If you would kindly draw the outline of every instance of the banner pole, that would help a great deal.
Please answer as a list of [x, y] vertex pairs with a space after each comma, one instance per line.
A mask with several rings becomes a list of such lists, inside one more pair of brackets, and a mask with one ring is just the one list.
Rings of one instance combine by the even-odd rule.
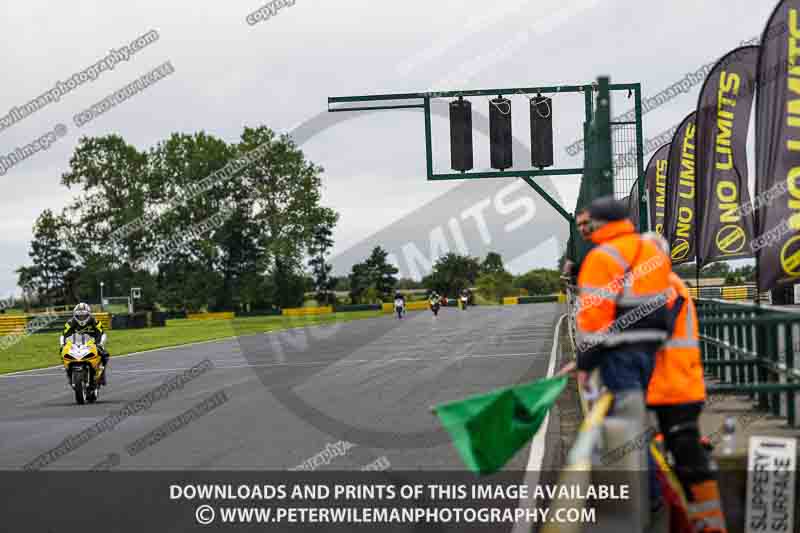
[[700, 276], [699, 277], [700, 268], [699, 261], [696, 261], [696, 267], [695, 271], [696, 275], [695, 278], [697, 294], [696, 300], [699, 300], [701, 295], [700, 290], [700, 284], [699, 280]]

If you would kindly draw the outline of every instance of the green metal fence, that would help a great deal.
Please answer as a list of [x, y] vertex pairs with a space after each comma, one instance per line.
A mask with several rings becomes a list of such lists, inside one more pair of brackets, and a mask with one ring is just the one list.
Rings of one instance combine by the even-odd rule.
[[736, 303], [719, 300], [699, 299], [697, 303], [703, 363], [707, 374], [718, 382], [707, 387], [710, 393], [746, 394], [758, 401], [758, 407], [769, 411], [776, 416], [786, 416], [790, 427], [796, 426], [796, 392], [800, 390], [800, 370], [797, 366], [795, 353], [800, 347], [800, 313], [770, 306], [761, 306], [749, 303]]

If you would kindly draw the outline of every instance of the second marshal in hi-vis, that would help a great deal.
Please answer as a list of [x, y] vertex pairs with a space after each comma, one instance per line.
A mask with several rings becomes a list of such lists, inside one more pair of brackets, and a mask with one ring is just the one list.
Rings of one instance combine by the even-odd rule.
[[723, 57], [710, 72], [700, 92], [696, 121], [696, 167], [697, 201], [696, 225], [699, 229], [697, 236], [697, 261], [700, 266], [719, 260], [752, 257], [750, 243], [753, 231], [752, 216], [741, 211], [742, 204], [749, 204], [747, 156], [746, 145], [754, 94], [759, 46], [748, 46], [735, 49]]
[[[756, 220], [756, 237], [752, 242], [759, 264], [759, 290], [768, 290], [778, 285], [795, 281], [800, 277], [800, 187], [800, 0], [780, 2], [769, 20], [764, 35], [778, 35], [774, 38], [762, 39], [758, 68], [758, 90], [756, 108], [756, 195], [770, 200], [757, 203]], [[786, 193], [773, 195], [765, 193], [775, 186], [782, 186]], [[780, 33], [781, 27], [787, 27], [787, 32]]]
[[696, 112], [693, 112], [682, 121], [671, 142], [668, 160], [664, 236], [670, 245], [672, 264], [679, 264], [694, 261], [696, 252], [695, 212], [696, 192], [695, 167], [696, 145], [696, 127], [695, 122]]
[[645, 182], [648, 192], [648, 196], [650, 227], [659, 234], [664, 234], [664, 228], [667, 174], [667, 169], [670, 144], [666, 144], [657, 149], [655, 153], [651, 158], [646, 168], [645, 177]]

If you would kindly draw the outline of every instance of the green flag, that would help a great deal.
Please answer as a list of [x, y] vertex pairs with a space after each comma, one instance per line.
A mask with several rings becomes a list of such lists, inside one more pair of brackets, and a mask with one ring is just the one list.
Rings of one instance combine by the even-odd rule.
[[522, 447], [529, 441], [538, 430], [556, 399], [566, 385], [567, 377], [563, 376], [497, 390], [484, 394], [476, 395], [465, 399], [436, 406], [434, 410], [446, 430], [450, 433], [453, 443], [467, 467], [475, 473], [487, 474], [497, 471]]

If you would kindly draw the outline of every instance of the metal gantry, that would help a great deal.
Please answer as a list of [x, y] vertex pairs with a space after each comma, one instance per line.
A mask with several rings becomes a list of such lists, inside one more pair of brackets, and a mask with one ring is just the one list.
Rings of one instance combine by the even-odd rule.
[[[541, 176], [581, 175], [590, 180], [611, 183], [611, 194], [613, 190], [614, 163], [611, 156], [610, 133], [613, 124], [610, 114], [610, 91], [627, 91], [635, 96], [635, 112], [637, 163], [636, 172], [639, 184], [641, 230], [649, 228], [645, 200], [643, 138], [641, 114], [641, 87], [639, 83], [611, 84], [607, 78], [600, 78], [596, 84], [520, 87], [511, 87], [491, 89], [386, 94], [332, 97], [328, 99], [328, 112], [344, 112], [407, 109], [423, 109], [427, 180], [451, 180], [505, 178], [520, 177], [570, 223], [574, 224], [574, 216], [533, 180]], [[433, 162], [433, 145], [431, 129], [431, 99], [439, 98], [477, 97], [499, 95], [537, 95], [579, 93], [584, 93], [586, 150], [595, 149], [609, 156], [588, 158], [591, 163], [588, 168], [511, 169], [498, 171], [486, 171], [446, 173], [435, 173]], [[593, 108], [593, 95], [597, 91], [597, 110]], [[599, 186], [597, 190], [609, 193], [606, 186]], [[349, 104], [375, 104], [340, 107]]]

